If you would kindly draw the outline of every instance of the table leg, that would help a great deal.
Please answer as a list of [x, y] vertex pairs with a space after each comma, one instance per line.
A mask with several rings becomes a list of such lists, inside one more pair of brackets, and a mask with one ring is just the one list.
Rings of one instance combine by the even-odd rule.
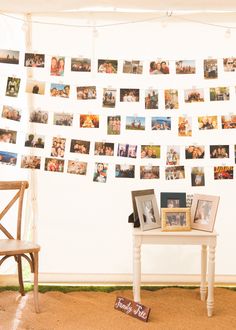
[[209, 249], [208, 271], [208, 289], [207, 308], [208, 315], [210, 318], [213, 314], [214, 304], [214, 286], [215, 268], [215, 246], [210, 246]]
[[134, 300], [135, 302], [139, 302], [141, 301], [140, 297], [140, 293], [141, 275], [141, 244], [139, 239], [138, 238], [134, 238], [133, 255], [133, 292]]
[[207, 292], [206, 283], [206, 279], [207, 261], [207, 247], [206, 245], [202, 245], [201, 254], [201, 279], [200, 292], [201, 300], [204, 301], [205, 301], [206, 297], [206, 290]]

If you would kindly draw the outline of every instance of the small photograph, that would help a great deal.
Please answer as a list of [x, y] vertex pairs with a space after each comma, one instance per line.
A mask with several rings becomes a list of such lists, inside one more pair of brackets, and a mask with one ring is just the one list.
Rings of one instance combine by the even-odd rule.
[[225, 116], [221, 116], [222, 128], [223, 129], [231, 129], [236, 128], [236, 115], [227, 115]]
[[167, 165], [179, 165], [180, 161], [180, 146], [167, 146], [166, 164]]
[[138, 89], [120, 89], [120, 102], [139, 102], [139, 96], [140, 90]]
[[203, 159], [205, 155], [205, 146], [197, 146], [192, 145], [185, 147], [185, 158], [188, 159]]
[[192, 136], [192, 118], [190, 117], [179, 117], [178, 120], [178, 136]]
[[108, 108], [115, 108], [116, 102], [116, 95], [117, 91], [116, 89], [108, 88], [104, 88], [103, 91], [103, 101], [102, 106]]
[[225, 58], [223, 59], [223, 63], [224, 71], [227, 72], [232, 72], [236, 71], [236, 58], [232, 57], [233, 58]]
[[141, 145], [141, 158], [160, 158], [161, 148], [161, 146], [159, 145]]
[[37, 54], [29, 53], [25, 53], [25, 58], [24, 63], [25, 67], [33, 67], [44, 68], [45, 60], [45, 55], [43, 54]]
[[59, 113], [54, 113], [53, 122], [54, 125], [65, 126], [72, 126], [73, 122], [73, 114], [71, 113], [63, 113], [57, 112]]
[[107, 175], [108, 165], [107, 163], [97, 163], [99, 162], [95, 163], [95, 166], [93, 180], [94, 182], [105, 183], [106, 183], [107, 179]]
[[85, 58], [71, 58], [71, 71], [84, 72], [91, 72], [91, 59]]
[[13, 106], [3, 105], [2, 115], [2, 119], [3, 118], [11, 120], [17, 121], [19, 122], [21, 118], [21, 110], [17, 108], [11, 107]]
[[216, 166], [218, 167], [214, 167], [214, 180], [218, 180], [233, 179], [234, 177], [234, 167], [232, 166]]
[[191, 230], [190, 221], [191, 223], [190, 209], [188, 208], [162, 208], [162, 231], [168, 231], [172, 232], [179, 231], [189, 231]]
[[94, 155], [111, 156], [115, 155], [114, 154], [114, 143], [100, 142], [95, 142], [95, 144]]
[[82, 87], [77, 87], [77, 100], [87, 100], [96, 99], [96, 86], [80, 86]]
[[6, 96], [17, 97], [19, 92], [20, 84], [21, 79], [20, 78], [8, 77], [6, 90], [6, 94], [5, 94]]
[[98, 59], [98, 73], [107, 73], [111, 74], [113, 73], [117, 73], [118, 67], [118, 61], [116, 60], [112, 60]]
[[44, 148], [45, 140], [45, 136], [29, 133], [31, 134], [27, 134], [25, 140], [25, 147], [42, 148]]
[[90, 148], [90, 141], [77, 140], [73, 139], [72, 138], [70, 148], [70, 152], [75, 153], [85, 154], [89, 154]]
[[46, 171], [59, 172], [63, 172], [64, 170], [64, 162], [66, 161], [54, 158], [46, 158], [45, 161], [45, 165], [44, 170]]
[[19, 64], [19, 51], [9, 50], [1, 49], [0, 52], [0, 63], [11, 64]]
[[68, 160], [68, 162], [67, 173], [72, 174], [82, 175], [86, 175], [87, 171], [87, 162], [83, 162], [71, 160]]
[[184, 94], [185, 102], [187, 103], [200, 102], [204, 102], [204, 89], [187, 89], [189, 90], [184, 90]]
[[45, 82], [38, 81], [34, 80], [27, 80], [26, 84], [26, 88], [25, 92], [27, 93], [31, 93], [40, 95], [44, 95], [45, 93]]
[[204, 168], [202, 167], [192, 167], [191, 172], [191, 185], [194, 186], [205, 186], [205, 179]]
[[174, 89], [169, 89], [164, 91], [165, 97], [165, 108], [166, 110], [177, 109], [179, 108], [178, 95], [178, 90]]
[[83, 128], [99, 128], [99, 115], [93, 115], [81, 114], [80, 117], [80, 127]]
[[50, 91], [50, 95], [53, 97], [58, 97], [69, 98], [70, 90], [70, 85], [61, 84], [55, 83], [51, 83]]
[[126, 130], [145, 130], [145, 117], [128, 116], [126, 118]]
[[207, 79], [217, 79], [218, 77], [218, 66], [217, 59], [205, 59], [204, 62], [204, 78]]
[[22, 155], [21, 160], [21, 168], [30, 169], [40, 169], [41, 161], [41, 157], [35, 156], [26, 155]]
[[229, 87], [218, 87], [216, 88], [210, 88], [210, 101], [226, 101], [230, 99], [230, 94]]
[[107, 119], [107, 134], [110, 135], [120, 135], [121, 118], [121, 116], [108, 116]]
[[15, 153], [8, 152], [4, 151], [0, 151], [0, 163], [4, 164], [5, 165], [10, 165], [15, 166], [17, 161], [17, 154]]
[[122, 164], [116, 164], [115, 167], [115, 177], [124, 178], [134, 178], [135, 176], [135, 167], [134, 165]]
[[31, 111], [29, 120], [30, 122], [46, 124], [48, 123], [48, 113], [47, 111], [35, 110], [33, 111]]
[[229, 145], [210, 145], [210, 158], [229, 158]]
[[180, 60], [175, 62], [176, 68], [176, 74], [195, 74], [196, 72], [196, 64], [195, 60]]
[[150, 165], [146, 166], [140, 166], [140, 179], [159, 179], [160, 177], [160, 173], [159, 166], [155, 166]]
[[167, 180], [184, 179], [185, 177], [185, 171], [184, 166], [170, 166], [165, 168], [165, 179]]
[[202, 117], [198, 117], [198, 124], [199, 130], [213, 129], [217, 129], [218, 128], [217, 117], [218, 116], [204, 116]]
[[144, 62], [136, 60], [138, 61], [133, 60], [131, 61], [126, 61], [126, 59], [123, 63], [123, 73], [134, 74], [142, 74], [143, 72], [143, 63]]
[[145, 109], [158, 109], [158, 90], [154, 89], [147, 89], [149, 90], [145, 90]]
[[161, 192], [160, 196], [161, 202], [161, 208], [175, 208], [186, 207], [186, 193], [180, 192]]
[[65, 151], [65, 147], [66, 139], [64, 138], [57, 137], [53, 137], [52, 144], [51, 152], [51, 156], [54, 157], [64, 158]]
[[0, 128], [0, 144], [1, 142], [5, 143], [9, 143], [16, 144], [17, 132], [18, 131], [16, 131], [5, 129]]
[[171, 117], [152, 117], [151, 120], [151, 129], [154, 130], [171, 130]]
[[122, 157], [136, 158], [137, 156], [137, 145], [121, 144], [119, 142], [117, 152], [117, 156]]
[[152, 74], [169, 74], [169, 61], [163, 60], [156, 60], [158, 61], [154, 61], [150, 62], [150, 66], [149, 73]]
[[51, 76], [64, 76], [65, 66], [65, 57], [57, 56], [52, 56], [51, 60], [50, 73]]

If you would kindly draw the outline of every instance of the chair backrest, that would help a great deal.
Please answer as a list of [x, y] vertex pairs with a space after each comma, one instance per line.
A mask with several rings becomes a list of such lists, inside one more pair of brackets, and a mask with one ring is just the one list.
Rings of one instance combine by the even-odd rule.
[[23, 201], [25, 189], [27, 189], [29, 185], [27, 181], [0, 181], [0, 190], [17, 190], [16, 194], [13, 197], [2, 211], [0, 211], [0, 231], [1, 231], [10, 239], [14, 239], [14, 238], [5, 227], [1, 224], [1, 220], [18, 199], [17, 223], [17, 235], [16, 239], [20, 240], [21, 238], [21, 227], [22, 213]]

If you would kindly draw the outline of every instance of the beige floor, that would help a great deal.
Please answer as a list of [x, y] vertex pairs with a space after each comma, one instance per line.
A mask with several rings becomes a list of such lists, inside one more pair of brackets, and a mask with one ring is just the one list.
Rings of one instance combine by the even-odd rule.
[[58, 292], [48, 292], [40, 295], [41, 314], [35, 314], [34, 310], [33, 297], [32, 292], [28, 293], [25, 297], [21, 298], [18, 293], [9, 291], [0, 293], [0, 330], [51, 330], [58, 329], [73, 330], [77, 329], [86, 330], [137, 330], [141, 329], [174, 330], [204, 330], [208, 329], [215, 330], [230, 330], [236, 329], [236, 292], [225, 289], [215, 288], [215, 315], [211, 318], [207, 318], [205, 302], [201, 302], [199, 298], [199, 289], [192, 290], [177, 288], [168, 288], [153, 292], [142, 291], [142, 303], [151, 308], [150, 318], [148, 323], [142, 322], [114, 309], [114, 304], [117, 294], [132, 299], [132, 294], [131, 290], [118, 291], [111, 293], [85, 292], [77, 292], [65, 294]]

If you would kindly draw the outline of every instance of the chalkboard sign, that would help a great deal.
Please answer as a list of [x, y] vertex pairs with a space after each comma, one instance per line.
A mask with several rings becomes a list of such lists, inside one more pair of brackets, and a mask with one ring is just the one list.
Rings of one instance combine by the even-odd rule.
[[136, 318], [147, 323], [149, 315], [150, 311], [150, 308], [135, 302], [123, 297], [118, 296], [115, 303], [114, 308], [123, 312], [126, 314]]

